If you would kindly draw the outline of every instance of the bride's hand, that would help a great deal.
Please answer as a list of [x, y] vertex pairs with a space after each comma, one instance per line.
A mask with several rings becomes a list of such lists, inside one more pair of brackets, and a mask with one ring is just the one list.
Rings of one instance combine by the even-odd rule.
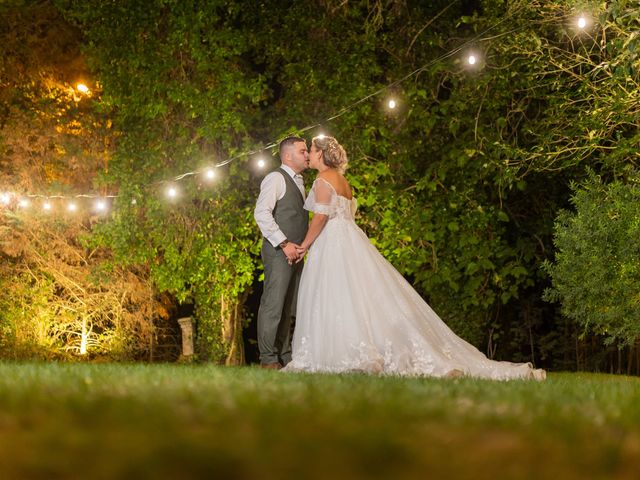
[[308, 248], [304, 246], [297, 246], [296, 249], [298, 256], [296, 263], [298, 263], [303, 260]]

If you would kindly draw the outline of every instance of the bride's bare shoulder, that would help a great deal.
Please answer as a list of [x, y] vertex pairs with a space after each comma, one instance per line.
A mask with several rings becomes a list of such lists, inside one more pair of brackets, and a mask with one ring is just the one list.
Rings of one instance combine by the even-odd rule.
[[317, 177], [330, 184], [338, 195], [344, 196], [351, 199], [352, 194], [350, 185], [343, 175], [339, 172], [335, 170], [331, 169], [326, 170], [318, 173]]
[[326, 169], [326, 170], [319, 172], [318, 171], [317, 177], [325, 179], [335, 178], [340, 175], [338, 172], [333, 169]]

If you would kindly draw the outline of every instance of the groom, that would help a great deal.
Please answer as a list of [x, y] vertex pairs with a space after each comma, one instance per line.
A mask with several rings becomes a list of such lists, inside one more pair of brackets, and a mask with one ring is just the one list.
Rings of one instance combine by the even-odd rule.
[[282, 165], [263, 179], [254, 213], [254, 217], [263, 235], [261, 255], [264, 266], [264, 288], [259, 308], [257, 326], [260, 363], [263, 368], [279, 369], [291, 361], [291, 330], [292, 320], [295, 316], [298, 286], [303, 266], [303, 262], [295, 263], [299, 255], [296, 248], [304, 239], [307, 232], [309, 217], [303, 207], [305, 198], [305, 190], [301, 173], [308, 167], [309, 154], [305, 140], [299, 137], [292, 136], [284, 139], [279, 146], [279, 153]]

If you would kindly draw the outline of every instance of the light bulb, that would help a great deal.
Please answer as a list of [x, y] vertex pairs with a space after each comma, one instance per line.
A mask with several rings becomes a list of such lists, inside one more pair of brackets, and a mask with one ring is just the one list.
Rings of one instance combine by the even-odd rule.
[[473, 55], [469, 55], [468, 60], [469, 65], [475, 65], [477, 61], [476, 57]]
[[395, 109], [397, 105], [396, 101], [392, 99], [388, 101], [388, 107], [391, 109]]
[[577, 25], [578, 23], [578, 27], [582, 29], [586, 27], [587, 23], [587, 21], [585, 17], [581, 16], [578, 20]]
[[95, 210], [101, 212], [106, 210], [106, 205], [105, 201], [101, 200], [97, 200], [95, 204]]
[[177, 189], [174, 187], [169, 187], [166, 192], [168, 197], [173, 198], [175, 198], [177, 195]]
[[18, 206], [21, 208], [27, 208], [29, 205], [29, 201], [26, 199], [20, 199], [18, 203]]
[[43, 209], [46, 211], [50, 211], [52, 208], [52, 206], [50, 202], [46, 201], [43, 205]]
[[264, 168], [266, 164], [265, 160], [261, 158], [257, 160], [257, 166], [260, 168]]
[[75, 212], [77, 210], [77, 206], [76, 204], [72, 202], [73, 203], [69, 203], [67, 209], [71, 212]]
[[215, 171], [211, 168], [210, 168], [205, 171], [205, 178], [209, 180], [215, 178]]
[[78, 91], [79, 91], [82, 93], [87, 94], [89, 93], [89, 89], [86, 85], [82, 83], [78, 83], [76, 87]]

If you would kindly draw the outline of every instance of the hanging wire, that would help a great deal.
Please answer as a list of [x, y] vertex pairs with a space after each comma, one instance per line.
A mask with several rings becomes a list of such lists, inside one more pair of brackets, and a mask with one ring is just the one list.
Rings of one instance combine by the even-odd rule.
[[[458, 46], [433, 59], [402, 77], [376, 90], [344, 107], [336, 113], [329, 116], [323, 120], [306, 126], [297, 130], [299, 134], [322, 126], [339, 118], [359, 105], [374, 97], [379, 95], [401, 84], [436, 64], [456, 55], [471, 45], [499, 36], [503, 34], [492, 37], [483, 37], [488, 33], [507, 21], [524, 8], [524, 4], [514, 9], [500, 20]], [[188, 177], [198, 175], [210, 169], [219, 168], [241, 158], [257, 154], [275, 147], [279, 145], [280, 139], [258, 148], [250, 151], [242, 152], [217, 163], [201, 169], [182, 173], [168, 180], [159, 180], [146, 185], [150, 186], [176, 182]], [[18, 197], [52, 199], [83, 198], [118, 198], [120, 195], [108, 195], [88, 194], [66, 195], [23, 194]], [[519, 27], [504, 34], [510, 34], [520, 30], [525, 27]]]

